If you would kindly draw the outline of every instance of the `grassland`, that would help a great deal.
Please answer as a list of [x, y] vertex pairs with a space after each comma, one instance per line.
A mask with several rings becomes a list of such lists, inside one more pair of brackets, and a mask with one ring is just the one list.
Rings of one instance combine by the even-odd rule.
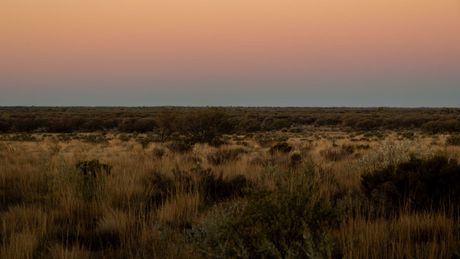
[[[391, 188], [374, 188], [369, 195], [363, 185], [363, 176], [396, 166], [415, 157], [424, 161], [440, 155], [450, 161], [460, 160], [460, 150], [455, 133], [434, 133], [419, 129], [383, 129], [368, 131], [339, 127], [304, 127], [248, 132], [240, 131], [222, 135], [219, 145], [196, 142], [184, 145], [179, 139], [162, 139], [157, 132], [135, 133], [108, 131], [79, 133], [8, 132], [0, 135], [0, 258], [457, 258], [460, 254], [460, 223], [457, 200], [444, 201], [437, 207], [417, 207], [389, 199], [394, 192]], [[100, 174], [96, 177], [85, 175], [76, 167], [78, 162], [96, 160], [111, 167], [110, 174]]]

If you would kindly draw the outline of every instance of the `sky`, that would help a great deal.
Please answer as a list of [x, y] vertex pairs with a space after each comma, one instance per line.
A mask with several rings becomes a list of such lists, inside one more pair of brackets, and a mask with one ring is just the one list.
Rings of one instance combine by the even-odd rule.
[[460, 107], [460, 0], [192, 0], [0, 0], [0, 106], [160, 106], [165, 105], [198, 106], [336, 106]]

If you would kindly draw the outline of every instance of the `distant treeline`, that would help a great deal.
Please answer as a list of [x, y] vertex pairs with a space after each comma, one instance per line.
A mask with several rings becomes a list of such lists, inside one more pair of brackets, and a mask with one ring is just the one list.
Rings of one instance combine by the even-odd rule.
[[231, 131], [239, 133], [288, 129], [293, 130], [302, 126], [325, 127], [337, 127], [356, 130], [378, 130], [382, 129], [401, 130], [421, 130], [434, 133], [445, 132], [460, 132], [460, 109], [454, 108], [314, 108], [277, 108], [273, 107], [250, 108], [242, 107], [220, 108], [172, 107], [54, 107], [0, 107], [0, 132], [4, 133], [21, 132], [43, 132], [56, 133], [79, 132], [108, 131], [131, 132], [147, 132], [161, 130], [160, 128], [173, 110], [174, 116], [180, 115], [186, 125], [188, 119], [196, 121], [196, 111], [216, 109], [228, 119]]

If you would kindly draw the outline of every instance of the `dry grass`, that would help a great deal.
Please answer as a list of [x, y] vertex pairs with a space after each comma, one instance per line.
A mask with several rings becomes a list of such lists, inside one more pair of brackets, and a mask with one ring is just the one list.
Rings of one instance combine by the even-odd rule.
[[[311, 179], [319, 185], [320, 197], [330, 197], [339, 192], [346, 196], [339, 205], [347, 208], [341, 225], [334, 230], [333, 234], [344, 258], [451, 258], [460, 245], [460, 227], [458, 219], [438, 213], [403, 213], [397, 218], [372, 218], [363, 213], [366, 207], [356, 200], [360, 191], [360, 178], [362, 174], [407, 158], [410, 153], [416, 153], [424, 156], [436, 153], [442, 153], [456, 159], [460, 159], [460, 146], [444, 146], [446, 136], [416, 135], [410, 139], [401, 138], [398, 134], [388, 132], [383, 139], [349, 133], [324, 131], [304, 136], [300, 133], [279, 133], [294, 149], [288, 154], [270, 154], [269, 150], [276, 140], [262, 146], [254, 139], [249, 137], [240, 137], [219, 148], [196, 144], [192, 151], [182, 154], [173, 153], [166, 147], [167, 143], [153, 143], [144, 148], [136, 140], [123, 141], [113, 135], [107, 134], [108, 143], [88, 143], [77, 140], [57, 141], [52, 137], [37, 136], [38, 142], [0, 141], [0, 188], [1, 194], [0, 221], [1, 225], [0, 258], [87, 258], [91, 256], [98, 258], [166, 258], [201, 257], [199, 252], [188, 242], [184, 233], [209, 212], [210, 206], [203, 203], [203, 195], [199, 190], [199, 177], [190, 174], [190, 179], [174, 184], [163, 199], [154, 204], [148, 180], [155, 171], [175, 180], [174, 170], [191, 172], [196, 168], [211, 168], [214, 173], [222, 174], [225, 179], [242, 174], [256, 186], [275, 187], [274, 172], [288, 172], [292, 170], [302, 170], [290, 164], [290, 153], [300, 154], [303, 162], [310, 161], [328, 178]], [[113, 166], [112, 174], [91, 189], [93, 199], [87, 200], [83, 194], [84, 182], [75, 167], [77, 161], [96, 159]], [[245, 150], [240, 154], [222, 163], [211, 162], [206, 158], [220, 150]], [[351, 145], [354, 152], [349, 152], [338, 159], [331, 159], [325, 155], [324, 150]], [[162, 156], [158, 155], [158, 149], [163, 150]], [[234, 202], [230, 200], [222, 204]]]

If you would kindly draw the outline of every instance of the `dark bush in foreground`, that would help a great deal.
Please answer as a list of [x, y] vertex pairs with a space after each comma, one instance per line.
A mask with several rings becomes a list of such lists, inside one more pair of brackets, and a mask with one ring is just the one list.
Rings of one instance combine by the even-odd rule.
[[289, 153], [293, 148], [286, 142], [280, 142], [282, 143], [278, 143], [272, 147], [271, 146], [270, 153], [272, 153], [272, 154], [276, 152], [285, 153]]
[[206, 203], [211, 203], [223, 201], [230, 198], [240, 197], [244, 195], [247, 187], [251, 186], [251, 182], [247, 180], [245, 176], [241, 175], [236, 175], [238, 176], [228, 178], [224, 178], [222, 174], [216, 175], [209, 170], [202, 171], [200, 173], [200, 184], [201, 192]]
[[201, 225], [196, 226], [191, 230], [190, 238], [203, 253], [205, 257], [218, 258], [329, 258], [333, 256], [334, 250], [334, 245], [330, 236], [330, 231], [338, 222], [338, 215], [327, 200], [318, 196], [318, 190], [312, 180], [311, 172], [293, 173], [288, 176], [279, 176], [275, 190], [260, 190], [253, 193], [249, 198], [247, 203], [217, 209], [215, 214], [211, 214]]
[[110, 165], [102, 163], [98, 160], [92, 160], [90, 161], [83, 161], [76, 163], [76, 167], [79, 171], [81, 173], [85, 176], [99, 177], [103, 174], [109, 175], [111, 172], [112, 167]]
[[393, 211], [407, 205], [408, 209], [421, 210], [436, 210], [446, 208], [455, 210], [459, 208], [460, 196], [460, 164], [455, 160], [450, 160], [445, 157], [439, 156], [427, 159], [421, 159], [413, 157], [408, 161], [395, 166], [391, 166], [367, 175], [362, 176], [362, 186], [365, 193], [375, 205], [382, 206], [388, 210]]
[[446, 140], [446, 144], [449, 145], [456, 146], [460, 146], [460, 135], [450, 135]]
[[171, 142], [168, 146], [167, 146], [171, 151], [179, 153], [185, 153], [190, 151], [193, 149], [193, 145], [191, 142], [183, 140], [179, 140]]

